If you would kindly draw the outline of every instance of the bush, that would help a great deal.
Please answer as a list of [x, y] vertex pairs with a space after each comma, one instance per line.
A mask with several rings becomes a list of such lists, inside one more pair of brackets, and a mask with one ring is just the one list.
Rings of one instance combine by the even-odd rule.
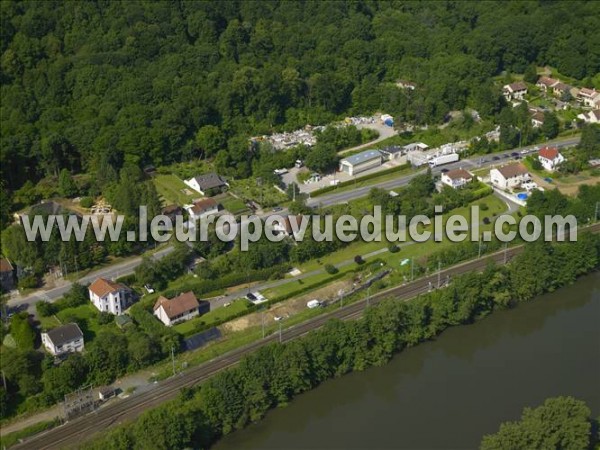
[[331, 264], [326, 264], [324, 267], [327, 273], [333, 275], [339, 272], [339, 269], [333, 265]]
[[354, 258], [354, 262], [359, 265], [361, 265], [365, 262], [361, 255], [356, 255]]
[[55, 305], [47, 301], [42, 300], [36, 304], [36, 310], [38, 314], [42, 317], [48, 317], [53, 315], [57, 313], [59, 308]]
[[98, 318], [98, 323], [101, 325], [105, 325], [113, 322], [114, 321], [114, 317], [111, 313], [104, 311], [103, 311], [99, 313]]
[[485, 211], [489, 210], [489, 206], [485, 203], [482, 203], [478, 206], [480, 206], [481, 211]]
[[20, 278], [18, 282], [18, 288], [21, 289], [33, 289], [38, 287], [39, 286], [39, 282], [38, 278], [34, 275], [27, 275], [27, 276]]
[[83, 197], [80, 202], [80, 206], [84, 208], [90, 208], [92, 207], [94, 203], [94, 199], [91, 197]]
[[400, 247], [395, 244], [389, 244], [388, 247], [388, 251], [391, 253], [396, 253], [400, 251]]
[[487, 225], [490, 224], [490, 218], [488, 217], [484, 217], [483, 219], [483, 223]]

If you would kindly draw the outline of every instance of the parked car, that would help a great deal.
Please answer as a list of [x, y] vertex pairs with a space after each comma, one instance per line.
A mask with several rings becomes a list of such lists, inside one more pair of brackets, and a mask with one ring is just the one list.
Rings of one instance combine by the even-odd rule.
[[442, 170], [441, 168], [441, 173], [447, 173], [449, 170], [450, 169], [444, 168]]
[[512, 152], [510, 155], [514, 157], [517, 156], [519, 156], [519, 153], [515, 152]]
[[553, 181], [553, 179], [549, 177], [545, 177], [547, 178], [544, 178], [544, 182], [545, 181], [549, 183], [552, 183]]
[[500, 157], [496, 156], [495, 155], [492, 159], [495, 161], [500, 160]]
[[273, 210], [273, 212], [277, 212], [282, 211], [283, 208], [278, 206], [279, 207], [274, 207]]

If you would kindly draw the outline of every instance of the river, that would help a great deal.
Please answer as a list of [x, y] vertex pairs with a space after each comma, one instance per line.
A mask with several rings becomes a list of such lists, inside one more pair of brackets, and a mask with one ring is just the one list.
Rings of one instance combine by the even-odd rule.
[[595, 417], [600, 413], [600, 274], [596, 273], [580, 280], [574, 285], [544, 296], [512, 310], [497, 312], [476, 324], [449, 329], [435, 341], [422, 344], [399, 354], [387, 365], [331, 380], [293, 400], [287, 407], [271, 411], [262, 421], [225, 437], [214, 446], [214, 450], [261, 449], [349, 449], [353, 448], [440, 449], [476, 448], [484, 434], [495, 432], [501, 422], [518, 419], [524, 406], [539, 406], [547, 396], [571, 395], [587, 402]]

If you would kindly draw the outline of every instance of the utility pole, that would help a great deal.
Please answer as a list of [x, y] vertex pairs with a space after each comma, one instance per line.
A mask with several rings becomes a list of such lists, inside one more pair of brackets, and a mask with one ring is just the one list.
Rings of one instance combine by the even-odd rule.
[[282, 324], [280, 320], [279, 322], [279, 342], [281, 345], [282, 341]]
[[174, 347], [172, 344], [171, 349], [171, 354], [172, 364], [173, 376], [177, 375], [176, 374], [175, 364], [174, 351]]
[[438, 288], [442, 287], [441, 286], [441, 260], [438, 260]]
[[478, 253], [478, 259], [481, 258], [482, 242], [482, 237], [480, 234], [478, 244], [479, 244]]
[[367, 300], [366, 298], [367, 302], [367, 306], [370, 306], [370, 292], [371, 286], [369, 286], [367, 290]]
[[596, 207], [595, 212], [594, 221], [597, 221], [600, 213], [600, 202], [596, 202]]
[[265, 320], [264, 314], [265, 316], [264, 310], [263, 308], [262, 315], [262, 337], [264, 340], [265, 336]]
[[504, 254], [504, 265], [506, 265], [507, 261], [507, 250], [508, 244], [506, 241], [505, 245]]
[[411, 282], [413, 281], [414, 277], [414, 258], [415, 257], [411, 258]]

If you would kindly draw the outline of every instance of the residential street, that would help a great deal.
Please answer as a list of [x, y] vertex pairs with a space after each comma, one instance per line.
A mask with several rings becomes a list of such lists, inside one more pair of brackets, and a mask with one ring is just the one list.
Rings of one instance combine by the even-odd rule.
[[[334, 192], [307, 200], [307, 205], [314, 207], [327, 206], [344, 203], [368, 195], [371, 189], [378, 188], [389, 190], [407, 185], [412, 178], [427, 171], [423, 170], [394, 179], [355, 189], [342, 191], [338, 193]], [[514, 152], [519, 152], [524, 149], [513, 149], [505, 152], [481, 156], [477, 156], [432, 169], [432, 174], [439, 175], [443, 169], [449, 169], [464, 168], [472, 170], [500, 165], [512, 161], [510, 154]], [[35, 303], [41, 300], [53, 301], [59, 298], [69, 290], [72, 283], [67, 281], [62, 286], [47, 290], [39, 290], [24, 297], [17, 295], [12, 296], [8, 303], [9, 308], [27, 308], [31, 313], [35, 312]], [[83, 284], [90, 283], [98, 277], [103, 277], [112, 279], [133, 273], [134, 269], [141, 263], [142, 256], [95, 271], [79, 279], [78, 282]], [[550, 142], [547, 144], [561, 148], [576, 145], [579, 141], [579, 137]], [[236, 293], [215, 301], [213, 309], [221, 306], [234, 298], [242, 296]], [[269, 282], [254, 289], [264, 289], [285, 284], [289, 279]], [[159, 259], [172, 251], [172, 247], [165, 247], [154, 254], [154, 258]], [[287, 210], [263, 212], [260, 216], [264, 218], [274, 214], [283, 215], [287, 214]], [[307, 273], [293, 279], [295, 280], [308, 277], [314, 273]], [[531, 152], [535, 151], [534, 146], [524, 148]], [[493, 157], [501, 158], [495, 161]]]
[[[35, 313], [35, 304], [41, 300], [52, 301], [56, 300], [64, 295], [71, 288], [72, 282], [65, 280], [61, 286], [46, 290], [41, 289], [35, 292], [22, 297], [19, 295], [13, 295], [7, 303], [10, 308], [26, 309], [31, 313]], [[142, 261], [142, 256], [138, 256], [121, 263], [109, 266], [92, 272], [87, 275], [80, 278], [76, 281], [81, 284], [89, 284], [99, 277], [103, 277], [109, 279], [115, 279], [127, 275], [132, 274], [134, 270]], [[173, 251], [173, 246], [167, 246], [153, 254], [153, 259], [160, 259]]]

